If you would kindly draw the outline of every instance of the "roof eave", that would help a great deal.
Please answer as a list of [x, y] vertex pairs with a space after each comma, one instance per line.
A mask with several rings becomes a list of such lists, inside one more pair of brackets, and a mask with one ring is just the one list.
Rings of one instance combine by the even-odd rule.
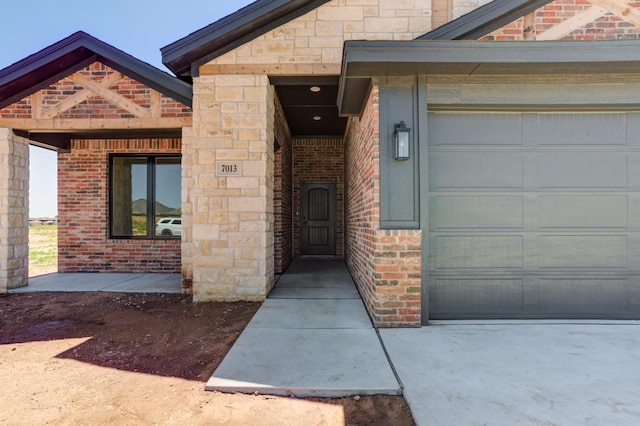
[[471, 12], [445, 24], [422, 36], [417, 38], [417, 40], [476, 40], [488, 34], [553, 1], [554, 0], [495, 0], [476, 9]]
[[311, 11], [331, 0], [259, 0], [218, 21], [211, 24], [179, 40], [160, 49], [163, 63], [175, 74], [182, 78], [188, 78], [193, 75], [197, 76], [199, 66], [226, 53], [259, 36]]
[[345, 44], [338, 96], [338, 104], [341, 116], [357, 116], [361, 114], [372, 79], [376, 77], [436, 74], [441, 75], [505, 75], [596, 74], [638, 73], [640, 69], [640, 40], [619, 41], [586, 42], [564, 41], [491, 43], [472, 41], [349, 41]]
[[[76, 32], [70, 36], [0, 71], [0, 88], [7, 87], [6, 94], [0, 101], [0, 108], [7, 106], [45, 87], [94, 62], [99, 61], [124, 74], [190, 107], [192, 103], [192, 86], [126, 53], [83, 32]], [[12, 83], [20, 86], [10, 87]]]

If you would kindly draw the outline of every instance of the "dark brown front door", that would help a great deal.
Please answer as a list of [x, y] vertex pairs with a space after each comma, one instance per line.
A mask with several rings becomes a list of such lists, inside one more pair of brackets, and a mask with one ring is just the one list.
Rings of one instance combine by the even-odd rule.
[[303, 183], [301, 192], [302, 200], [302, 219], [301, 217], [302, 251], [303, 255], [336, 255], [335, 240], [336, 198], [336, 188], [334, 183]]

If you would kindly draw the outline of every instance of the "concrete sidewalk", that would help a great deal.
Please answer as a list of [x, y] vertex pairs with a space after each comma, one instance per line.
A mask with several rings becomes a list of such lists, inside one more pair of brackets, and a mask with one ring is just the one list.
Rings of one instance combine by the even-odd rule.
[[275, 288], [245, 329], [206, 385], [206, 390], [300, 396], [337, 397], [358, 394], [401, 394], [401, 389], [390, 366], [377, 334], [369, 319], [344, 262], [329, 260], [296, 260], [280, 278]]
[[181, 294], [181, 274], [115, 273], [54, 273], [29, 278], [29, 286], [9, 290], [8, 293], [24, 293], [50, 291], [55, 292], [99, 291], [104, 292], [155, 293], [168, 293]]
[[461, 323], [451, 321], [417, 329], [381, 329], [380, 333], [404, 388], [404, 396], [418, 425], [438, 426], [461, 425], [640, 425], [640, 325], [637, 321], [621, 322], [585, 322], [573, 323], [529, 321], [507, 323], [503, 321], [479, 323]]

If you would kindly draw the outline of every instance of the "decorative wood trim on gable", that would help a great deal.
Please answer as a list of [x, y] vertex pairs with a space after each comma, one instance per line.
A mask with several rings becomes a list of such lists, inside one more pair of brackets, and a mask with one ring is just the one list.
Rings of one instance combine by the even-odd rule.
[[87, 136], [117, 132], [122, 138], [132, 133], [137, 135], [156, 132], [173, 132], [192, 125], [192, 112], [189, 107], [123, 74], [100, 62], [96, 62], [42, 89], [23, 99], [0, 110], [0, 127], [7, 127], [24, 131], [29, 135], [39, 134], [43, 136], [28, 136], [33, 142], [45, 145], [53, 140], [50, 148], [65, 149], [60, 140], [51, 138], [50, 134], [82, 134]]

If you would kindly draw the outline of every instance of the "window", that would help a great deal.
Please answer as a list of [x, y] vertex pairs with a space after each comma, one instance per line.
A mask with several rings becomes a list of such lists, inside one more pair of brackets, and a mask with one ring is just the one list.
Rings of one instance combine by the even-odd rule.
[[115, 238], [174, 238], [181, 236], [181, 167], [180, 158], [175, 156], [111, 156], [110, 224], [111, 236]]

